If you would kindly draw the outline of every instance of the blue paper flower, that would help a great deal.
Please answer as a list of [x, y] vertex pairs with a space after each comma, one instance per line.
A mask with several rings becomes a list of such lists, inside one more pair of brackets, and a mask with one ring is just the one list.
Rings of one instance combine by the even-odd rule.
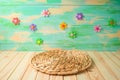
[[84, 17], [82, 13], [77, 13], [76, 18], [78, 20], [82, 20], [83, 18]]
[[31, 24], [30, 27], [31, 32], [32, 31], [36, 31], [37, 29], [36, 25], [35, 24]]

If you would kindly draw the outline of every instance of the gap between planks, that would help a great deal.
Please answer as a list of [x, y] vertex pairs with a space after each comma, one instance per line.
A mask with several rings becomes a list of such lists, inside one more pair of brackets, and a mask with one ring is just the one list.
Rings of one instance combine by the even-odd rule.
[[30, 57], [32, 54], [31, 52], [27, 52], [24, 58], [23, 59], [14, 71], [11, 76], [10, 75], [8, 80], [21, 80], [22, 75], [23, 75], [27, 68], [29, 63], [28, 61]]
[[9, 75], [13, 74], [12, 73], [20, 62], [25, 55], [26, 54], [17, 53], [13, 53], [18, 55], [15, 56], [15, 58], [13, 58], [13, 60], [7, 65], [6, 66], [1, 72], [3, 74], [0, 74], [0, 78], [3, 80], [8, 80], [6, 79], [10, 76]]
[[[91, 66], [91, 67], [86, 70], [86, 75], [87, 79], [84, 80], [105, 80], [101, 73], [100, 72], [94, 61], [93, 62]], [[85, 53], [89, 55], [88, 51], [83, 51], [81, 52]], [[92, 53], [91, 52], [91, 54], [92, 54]]]
[[10, 54], [6, 56], [8, 57], [4, 57], [0, 62], [0, 74], [3, 69], [4, 71], [4, 67], [5, 69], [9, 63], [14, 59], [14, 56], [15, 58], [17, 54], [8, 53]]
[[[108, 65], [104, 60], [103, 57], [101, 57], [99, 52], [93, 51], [95, 52], [89, 52], [89, 54], [92, 58], [99, 70], [102, 74], [104, 76], [105, 80], [119, 80], [117, 76], [116, 78], [116, 74], [115, 76], [114, 71], [112, 71], [110, 67]], [[103, 55], [104, 55], [104, 54], [103, 53]], [[98, 55], [99, 55], [99, 56], [98, 57]], [[111, 66], [112, 66], [112, 65], [111, 64]]]

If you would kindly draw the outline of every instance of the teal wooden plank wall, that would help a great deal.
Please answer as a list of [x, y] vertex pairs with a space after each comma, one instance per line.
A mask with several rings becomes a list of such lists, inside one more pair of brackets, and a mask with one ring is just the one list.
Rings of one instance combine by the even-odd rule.
[[[46, 50], [54, 48], [71, 49], [89, 50], [93, 50], [104, 51], [102, 50], [113, 51], [120, 50], [120, 0], [8, 0], [10, 1], [1, 0], [0, 3], [0, 50], [8, 50], [29, 51], [35, 51]], [[45, 17], [40, 13], [44, 10], [49, 10], [50, 14], [49, 17]], [[20, 24], [16, 25], [12, 22], [13, 18], [17, 18], [16, 17], [20, 19]], [[83, 18], [82, 20], [77, 20], [76, 17], [77, 13], [82, 13], [84, 17]], [[63, 22], [67, 24], [67, 28], [63, 31], [60, 27], [60, 24]], [[30, 26], [31, 24], [35, 24], [37, 28], [37, 30], [36, 31], [32, 31], [30, 30]], [[94, 27], [98, 25], [100, 25], [101, 29], [101, 31], [100, 32], [96, 32], [94, 31]], [[76, 34], [75, 38], [74, 39], [69, 37], [70, 33], [71, 32], [75, 32]], [[43, 44], [38, 45], [35, 41], [39, 39], [43, 39]], [[112, 18], [114, 20], [116, 24], [113, 26], [109, 25], [109, 23]]]

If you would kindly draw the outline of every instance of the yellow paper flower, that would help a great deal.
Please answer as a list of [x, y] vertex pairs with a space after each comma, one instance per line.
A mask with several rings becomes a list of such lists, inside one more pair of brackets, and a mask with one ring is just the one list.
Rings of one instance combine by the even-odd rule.
[[67, 28], [67, 24], [64, 22], [63, 21], [60, 25], [60, 27], [63, 31], [64, 30]]

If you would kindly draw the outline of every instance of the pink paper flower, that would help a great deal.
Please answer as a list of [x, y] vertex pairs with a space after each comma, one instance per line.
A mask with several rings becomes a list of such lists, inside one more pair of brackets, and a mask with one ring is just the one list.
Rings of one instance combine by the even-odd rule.
[[41, 14], [45, 17], [48, 17], [50, 14], [49, 10], [43, 10]]
[[20, 24], [20, 22], [19, 18], [15, 17], [17, 18], [13, 18], [12, 22], [16, 25]]
[[98, 25], [94, 27], [95, 32], [100, 32], [101, 31], [101, 27]]

